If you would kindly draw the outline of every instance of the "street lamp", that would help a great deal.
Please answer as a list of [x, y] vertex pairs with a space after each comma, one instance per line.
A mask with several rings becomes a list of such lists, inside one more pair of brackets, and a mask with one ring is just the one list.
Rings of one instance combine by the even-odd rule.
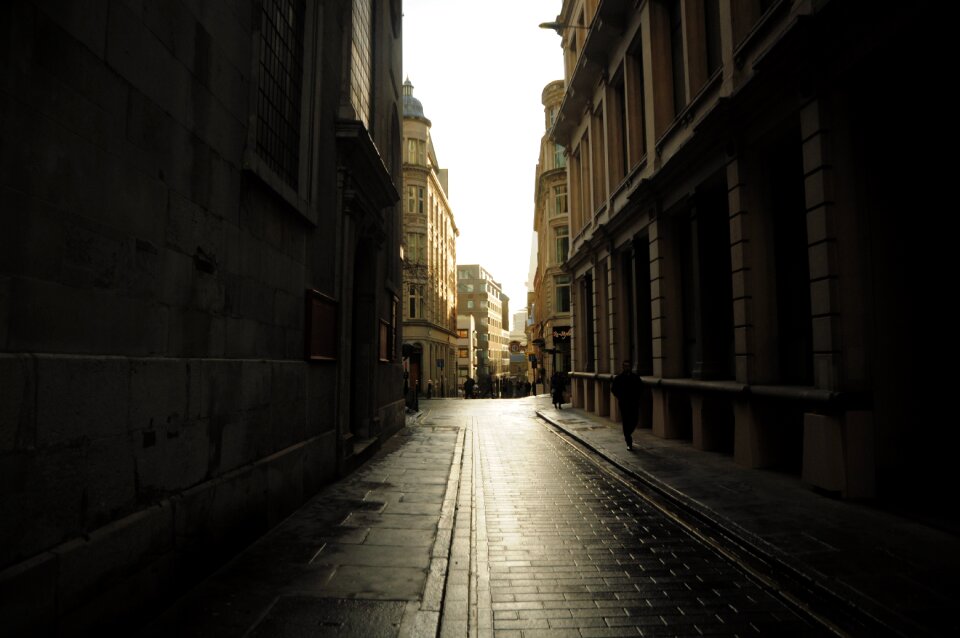
[[553, 29], [558, 35], [562, 35], [563, 30], [570, 28], [577, 29], [589, 29], [589, 26], [571, 24], [555, 21], [551, 22], [545, 22], [538, 24], [539, 28], [546, 29]]

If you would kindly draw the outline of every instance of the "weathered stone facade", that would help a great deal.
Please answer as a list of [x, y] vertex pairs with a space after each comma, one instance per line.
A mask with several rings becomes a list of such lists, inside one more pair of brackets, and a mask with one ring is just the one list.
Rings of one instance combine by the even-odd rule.
[[538, 360], [537, 381], [544, 384], [551, 379], [554, 371], [569, 372], [571, 368], [570, 344], [571, 314], [571, 276], [563, 270], [563, 265], [569, 255], [570, 239], [570, 222], [566, 165], [566, 150], [550, 138], [564, 95], [564, 82], [558, 80], [550, 83], [543, 89], [541, 100], [544, 107], [545, 132], [541, 141], [539, 158], [536, 169], [535, 201], [533, 225], [537, 240], [537, 262], [534, 278], [533, 306], [528, 309], [533, 319], [529, 328], [529, 338]]
[[457, 313], [456, 298], [456, 240], [459, 233], [448, 197], [448, 170], [440, 168], [433, 143], [430, 120], [425, 117], [420, 101], [413, 96], [413, 86], [408, 79], [404, 84], [403, 164], [404, 300], [404, 339], [409, 354], [407, 362], [408, 383], [422, 394], [433, 396], [455, 396], [457, 387], [456, 366]]
[[735, 0], [731, 2], [566, 0], [558, 19], [566, 65], [566, 93], [552, 137], [568, 149], [572, 243], [568, 269], [574, 277], [574, 405], [617, 419], [609, 383], [623, 360], [630, 359], [647, 382], [641, 421], [660, 436], [690, 439], [697, 448], [731, 453], [742, 465], [786, 469], [816, 487], [852, 497], [935, 497], [944, 484], [948, 456], [923, 442], [935, 394], [919, 377], [936, 368], [937, 318], [924, 291], [937, 242], [903, 214], [932, 207], [940, 183], [923, 179], [919, 162], [888, 154], [890, 140], [914, 140], [911, 157], [924, 157], [933, 147], [925, 135], [912, 135], [935, 86], [936, 37], [925, 37], [926, 4], [897, 3], [880, 14], [869, 3]]
[[462, 315], [473, 316], [477, 339], [477, 346], [475, 352], [477, 381], [495, 379], [508, 376], [509, 370], [508, 330], [509, 322], [509, 297], [502, 292], [502, 287], [482, 265], [457, 264], [457, 298], [458, 312]]
[[378, 440], [404, 423], [399, 352], [399, 241], [401, 9], [399, 1], [348, 2], [304, 3], [277, 1], [52, 4], [17, 0], [0, 8], [2, 86], [0, 97], [0, 618], [9, 635], [88, 631], [106, 624], [121, 625], [204, 575], [290, 513], [329, 479], [353, 467]]

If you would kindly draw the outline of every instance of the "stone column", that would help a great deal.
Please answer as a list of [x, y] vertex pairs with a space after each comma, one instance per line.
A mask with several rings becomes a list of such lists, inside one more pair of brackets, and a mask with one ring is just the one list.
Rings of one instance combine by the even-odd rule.
[[[727, 166], [728, 201], [730, 218], [730, 227], [736, 380], [745, 384], [770, 382], [775, 380], [777, 358], [774, 325], [776, 296], [771, 258], [772, 241], [769, 235], [769, 225], [760, 212], [759, 194], [761, 175], [755, 161], [740, 155], [731, 158]], [[754, 468], [768, 464], [766, 438], [760, 413], [749, 399], [734, 401], [734, 457], [737, 463]]]
[[830, 134], [825, 125], [822, 102], [814, 99], [801, 109], [801, 132], [802, 138], [805, 198], [807, 213], [807, 233], [811, 288], [811, 308], [813, 324], [814, 380], [816, 388], [835, 389], [839, 387], [841, 358], [838, 295], [838, 273], [836, 215], [834, 189], [835, 170], [830, 159]]
[[[831, 390], [844, 389], [841, 296], [841, 287], [845, 284], [847, 294], [857, 294], [855, 259], [846, 264], [847, 282], [841, 280], [840, 227], [846, 221], [846, 235], [851, 242], [859, 233], [851, 215], [842, 220], [837, 188], [837, 161], [833, 154], [835, 141], [828, 122], [831, 111], [821, 97], [810, 101], [800, 110], [811, 293], [811, 311], [813, 324], [814, 382], [816, 387]], [[873, 414], [864, 410], [838, 414], [804, 414], [804, 427], [802, 479], [806, 482], [831, 491], [837, 491], [847, 497], [871, 497], [875, 491], [875, 466]], [[859, 345], [860, 335], [852, 335]], [[851, 325], [859, 325], [858, 317]]]

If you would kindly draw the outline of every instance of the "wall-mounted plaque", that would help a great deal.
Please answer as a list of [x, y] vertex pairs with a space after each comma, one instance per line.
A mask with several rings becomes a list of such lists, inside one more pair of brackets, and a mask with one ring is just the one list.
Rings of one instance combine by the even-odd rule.
[[338, 302], [331, 298], [315, 290], [307, 290], [306, 295], [306, 359], [310, 361], [335, 361], [337, 357], [337, 316]]
[[381, 319], [379, 323], [379, 358], [380, 362], [388, 362], [392, 360], [393, 342], [391, 332], [392, 328], [391, 323]]

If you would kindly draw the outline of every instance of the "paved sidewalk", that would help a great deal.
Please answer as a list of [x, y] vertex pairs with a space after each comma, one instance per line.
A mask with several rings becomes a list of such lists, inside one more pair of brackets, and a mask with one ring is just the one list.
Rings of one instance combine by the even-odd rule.
[[663, 491], [760, 550], [766, 556], [856, 606], [903, 635], [960, 635], [958, 574], [960, 570], [960, 538], [883, 511], [817, 494], [796, 477], [769, 471], [746, 469], [736, 464], [730, 456], [696, 450], [688, 442], [661, 439], [641, 427], [634, 434], [634, 451], [627, 451], [619, 424], [577, 409], [554, 409], [546, 395], [537, 398], [537, 413], [627, 471], [644, 478]]
[[248, 636], [435, 636], [438, 630], [453, 536], [466, 428], [454, 422], [426, 426], [416, 417], [363, 467], [321, 491], [298, 511], [191, 591], [140, 632], [145, 636], [202, 636], [206, 638]]

